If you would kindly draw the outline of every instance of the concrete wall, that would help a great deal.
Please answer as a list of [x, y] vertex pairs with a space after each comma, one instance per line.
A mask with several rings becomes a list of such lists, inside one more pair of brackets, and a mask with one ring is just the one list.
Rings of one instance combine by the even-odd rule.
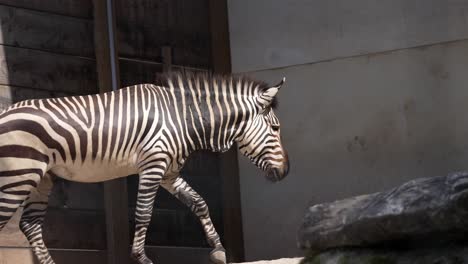
[[288, 66], [370, 53], [411, 47], [465, 38], [468, 34], [467, 20], [468, 14], [468, 0], [352, 0], [288, 0], [287, 2], [278, 0], [228, 0], [229, 7], [232, 59], [233, 71], [248, 71]]
[[[416, 177], [442, 175], [455, 170], [468, 169], [468, 46], [467, 1], [379, 1], [380, 6], [371, 1], [353, 1], [353, 7], [345, 1], [292, 1], [286, 6], [280, 5], [284, 1], [261, 1], [231, 0], [229, 1], [232, 52], [234, 71], [247, 73], [274, 83], [285, 75], [288, 81], [279, 95], [280, 105], [277, 113], [281, 121], [284, 143], [290, 153], [291, 173], [282, 183], [270, 184], [262, 177], [262, 173], [245, 158], [240, 158], [241, 192], [246, 256], [248, 260], [269, 259], [302, 254], [296, 247], [296, 233], [305, 210], [308, 205], [386, 189]], [[329, 36], [328, 46], [323, 40], [323, 36]], [[337, 37], [336, 28], [343, 28]], [[342, 26], [322, 26], [336, 23]], [[277, 55], [270, 57], [272, 49]]]

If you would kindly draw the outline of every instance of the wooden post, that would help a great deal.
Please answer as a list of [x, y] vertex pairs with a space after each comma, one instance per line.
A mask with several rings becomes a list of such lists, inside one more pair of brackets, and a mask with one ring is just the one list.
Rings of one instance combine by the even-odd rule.
[[[99, 90], [101, 93], [119, 89], [120, 87], [118, 56], [116, 45], [116, 35], [115, 12], [112, 0], [94, 0], [94, 27], [95, 49], [98, 77]], [[129, 223], [128, 214], [128, 202], [126, 178], [122, 178], [104, 183], [104, 202], [106, 218], [107, 251], [107, 263], [112, 264], [128, 264], [130, 260]]]
[[161, 49], [162, 54], [163, 70], [165, 72], [169, 72], [171, 71], [172, 59], [172, 48], [169, 46], [163, 46]]
[[[235, 145], [228, 151], [220, 156], [220, 171], [223, 183], [222, 185], [223, 193], [223, 209], [224, 239], [228, 262], [240, 262], [244, 261], [244, 250], [241, 207], [239, 174], [237, 154], [237, 146]], [[212, 67], [214, 72], [219, 73], [231, 73], [231, 64], [229, 38], [227, 0], [209, 0], [209, 6], [210, 20]]]

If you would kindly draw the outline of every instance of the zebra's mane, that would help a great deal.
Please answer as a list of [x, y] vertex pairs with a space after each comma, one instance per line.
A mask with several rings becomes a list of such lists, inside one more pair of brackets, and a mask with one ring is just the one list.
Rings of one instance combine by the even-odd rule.
[[[272, 86], [263, 81], [257, 80], [245, 75], [239, 74], [217, 74], [210, 72], [200, 72], [190, 71], [184, 70], [186, 71], [177, 71], [165, 73], [160, 73], [156, 76], [156, 80], [155, 85], [167, 87], [169, 86], [169, 82], [177, 83], [179, 78], [183, 80], [190, 80], [194, 81], [196, 80], [206, 82], [210, 85], [210, 89], [214, 89], [214, 84], [220, 84], [224, 82], [229, 82], [236, 83], [240, 82], [243, 84], [248, 84], [253, 87], [257, 87], [261, 93]], [[276, 109], [278, 105], [278, 101], [276, 96], [270, 106], [274, 109]]]

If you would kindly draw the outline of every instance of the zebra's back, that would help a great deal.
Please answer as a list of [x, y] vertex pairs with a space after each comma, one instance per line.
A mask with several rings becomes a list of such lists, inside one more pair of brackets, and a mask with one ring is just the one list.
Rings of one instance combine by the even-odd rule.
[[[61, 177], [76, 181], [85, 182], [103, 181], [136, 173], [136, 162], [142, 146], [148, 134], [155, 136], [161, 128], [157, 113], [158, 103], [156, 87], [152, 85], [138, 85], [124, 88], [120, 90], [103, 94], [46, 99], [28, 100], [14, 104], [0, 114], [0, 157], [7, 158], [12, 149], [20, 150], [14, 158], [29, 159], [46, 164], [45, 171], [50, 171]], [[0, 166], [0, 171], [6, 170]]]

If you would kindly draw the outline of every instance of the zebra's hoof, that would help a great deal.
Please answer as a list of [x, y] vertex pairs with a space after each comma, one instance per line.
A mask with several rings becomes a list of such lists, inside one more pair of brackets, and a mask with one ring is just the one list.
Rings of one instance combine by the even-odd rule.
[[148, 258], [146, 259], [145, 260], [142, 264], [153, 264], [153, 262]]
[[135, 253], [133, 254], [132, 255], [133, 259], [139, 264], [155, 264], [144, 254], [139, 253]]
[[140, 261], [137, 262], [140, 264], [155, 264], [148, 258], [146, 258]]
[[220, 247], [222, 248], [216, 248], [212, 251], [210, 253], [210, 259], [213, 263], [218, 264], [226, 264], [226, 254], [224, 248]]

